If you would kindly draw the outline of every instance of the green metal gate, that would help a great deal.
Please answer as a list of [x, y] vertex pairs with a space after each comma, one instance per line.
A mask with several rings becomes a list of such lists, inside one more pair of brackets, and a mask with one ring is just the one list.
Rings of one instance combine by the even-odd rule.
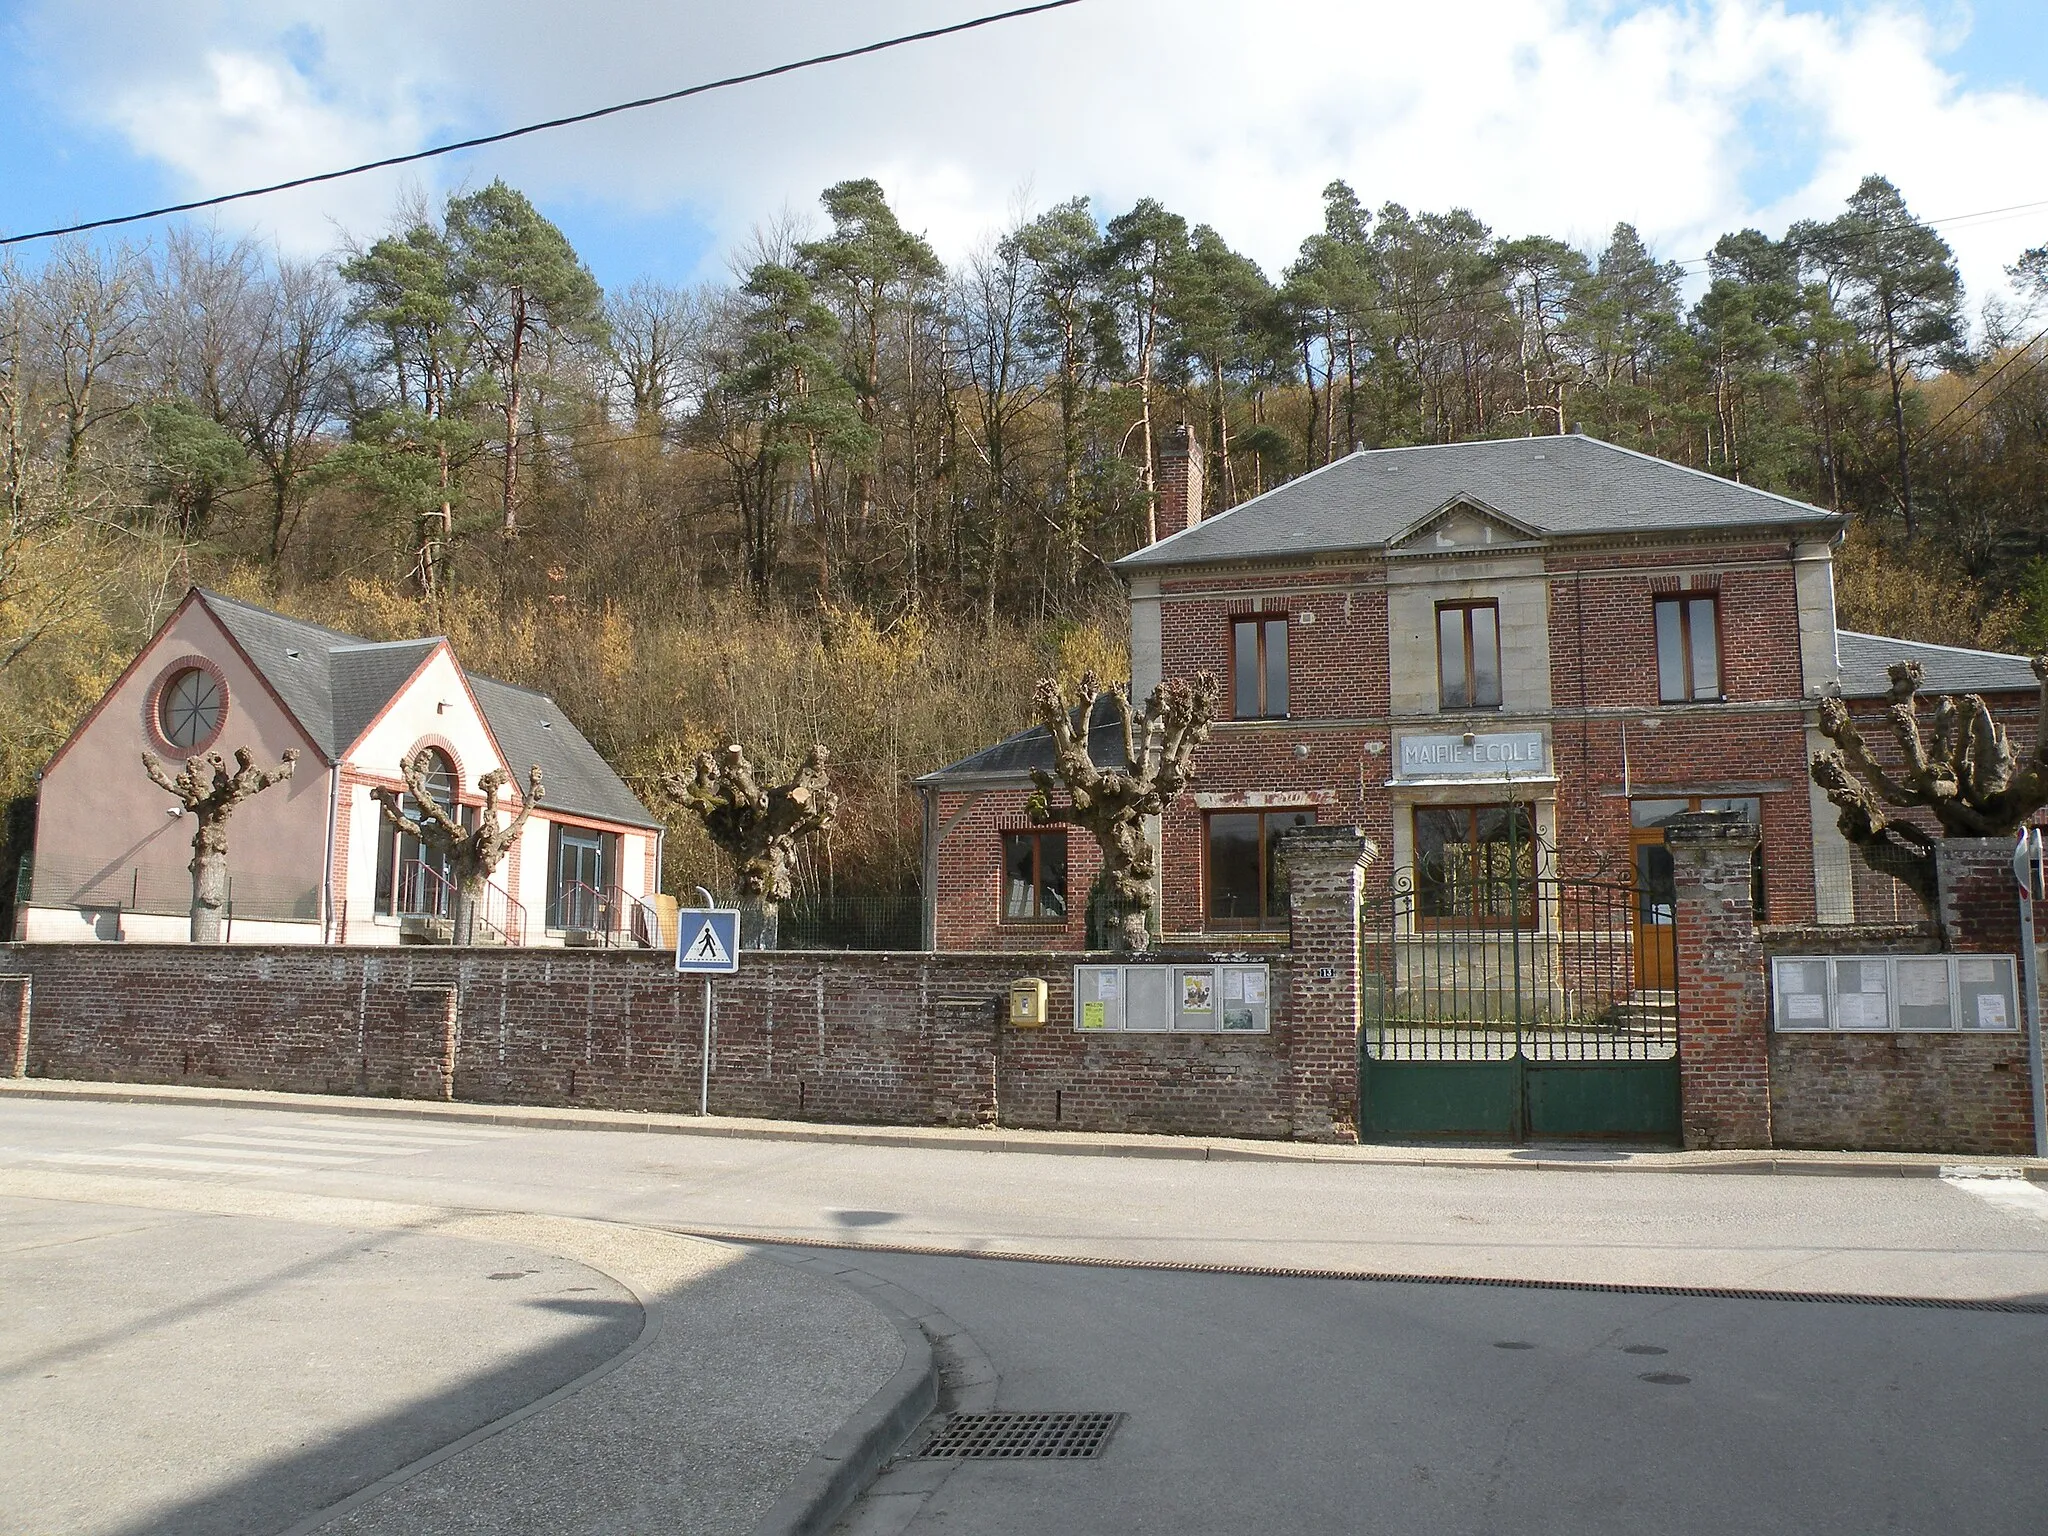
[[1513, 858], [1499, 878], [1432, 879], [1422, 891], [1406, 871], [1369, 895], [1361, 911], [1360, 1132], [1366, 1140], [1679, 1139], [1680, 1121], [1676, 998], [1666, 926], [1643, 923], [1638, 891], [1628, 883], [1590, 878], [1524, 875]]

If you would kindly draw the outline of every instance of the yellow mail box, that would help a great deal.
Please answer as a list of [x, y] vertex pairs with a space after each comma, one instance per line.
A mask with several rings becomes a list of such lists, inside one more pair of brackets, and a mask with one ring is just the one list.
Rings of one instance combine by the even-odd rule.
[[1028, 1028], [1043, 1027], [1046, 1021], [1047, 1003], [1047, 982], [1038, 978], [1026, 978], [1012, 982], [1009, 991], [1010, 1002], [1009, 1020], [1013, 1027]]

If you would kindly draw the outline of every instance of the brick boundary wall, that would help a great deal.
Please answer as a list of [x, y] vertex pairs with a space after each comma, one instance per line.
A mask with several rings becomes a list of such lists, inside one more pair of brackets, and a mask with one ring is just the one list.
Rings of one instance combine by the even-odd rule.
[[[1686, 1145], [2026, 1155], [2034, 1150], [2025, 1033], [1776, 1033], [1769, 1028], [1768, 957], [1775, 954], [1866, 955], [1936, 953], [1943, 947], [1927, 924], [1755, 927], [1747, 894], [1748, 834], [1730, 813], [1705, 813], [1676, 821], [1669, 833], [1677, 879], [1681, 1054]], [[1940, 905], [1947, 949], [1967, 953], [2014, 953], [2018, 940], [2016, 896], [2007, 841], [1946, 839], [1939, 846]]]
[[2020, 943], [2018, 888], [2011, 864], [2015, 843], [2012, 838], [1943, 838], [1936, 843], [1937, 921], [1945, 946], [1953, 952], [2016, 954]]
[[[23, 1063], [30, 1076], [512, 1103], [692, 1112], [698, 1104], [703, 981], [676, 977], [666, 953], [365, 947], [15, 944], [0, 959], [0, 973], [30, 978], [34, 993]], [[716, 982], [710, 1106], [718, 1114], [866, 1123], [973, 1125], [992, 1118], [1002, 1126], [1280, 1138], [1331, 1134], [1331, 1109], [1351, 1092], [1349, 1051], [1334, 1051], [1320, 1022], [1308, 1051], [1295, 1038], [1290, 956], [1272, 953], [1270, 1034], [1082, 1034], [1071, 1028], [1074, 954], [782, 953], [746, 956], [740, 974]], [[1033, 974], [1049, 982], [1049, 1025], [1016, 1030], [1005, 1023], [1008, 983]], [[1162, 950], [1157, 961], [1213, 961], [1212, 955]]]

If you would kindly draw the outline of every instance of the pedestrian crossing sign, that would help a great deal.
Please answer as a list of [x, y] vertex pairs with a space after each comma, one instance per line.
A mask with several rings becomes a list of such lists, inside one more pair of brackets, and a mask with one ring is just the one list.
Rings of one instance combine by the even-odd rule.
[[681, 973], [732, 974], [738, 970], [739, 943], [738, 938], [739, 912], [727, 909], [684, 909], [678, 912], [678, 945], [676, 955], [676, 970]]

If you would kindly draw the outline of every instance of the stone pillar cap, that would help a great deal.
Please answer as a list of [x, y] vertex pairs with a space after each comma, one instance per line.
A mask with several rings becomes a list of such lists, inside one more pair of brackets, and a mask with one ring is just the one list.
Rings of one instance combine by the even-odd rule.
[[1725, 809], [1682, 813], [1665, 823], [1665, 841], [1667, 846], [1719, 846], [1731, 848], [1753, 848], [1760, 840], [1760, 827], [1741, 811]]
[[1378, 845], [1358, 826], [1314, 825], [1285, 830], [1280, 837], [1280, 855], [1290, 869], [1312, 862], [1343, 866], [1369, 864], [1379, 857]]

